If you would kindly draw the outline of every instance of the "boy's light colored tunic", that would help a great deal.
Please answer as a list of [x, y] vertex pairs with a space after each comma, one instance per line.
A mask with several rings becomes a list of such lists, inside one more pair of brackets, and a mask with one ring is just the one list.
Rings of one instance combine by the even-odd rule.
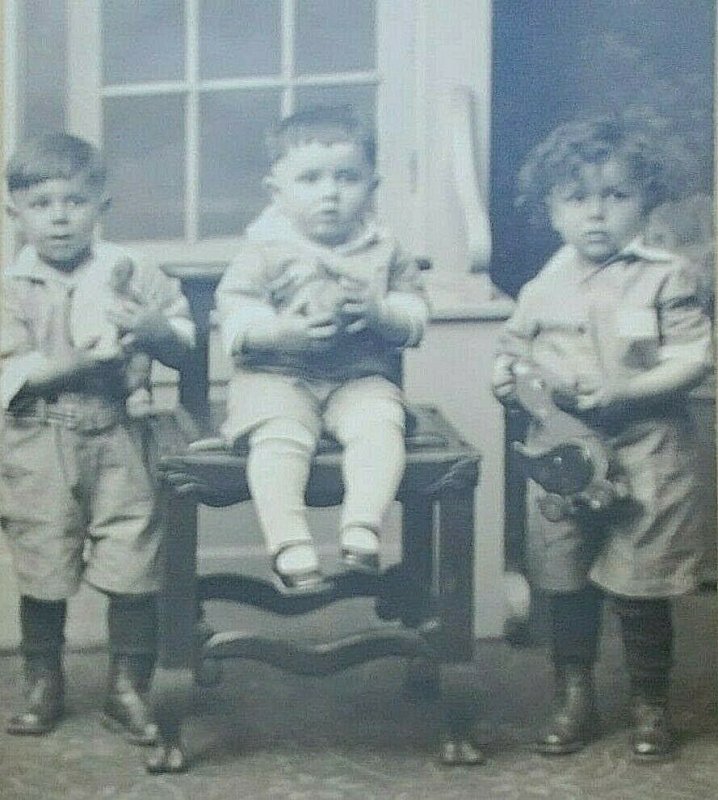
[[[703, 549], [693, 450], [694, 433], [684, 393], [665, 401], [641, 404], [616, 426], [598, 428], [614, 451], [631, 484], [633, 502], [625, 515], [601, 525], [594, 524], [582, 529], [576, 518], [551, 523], [538, 512], [537, 500], [542, 491], [535, 483], [529, 483], [527, 549], [528, 569], [538, 587], [555, 592], [578, 591], [585, 583], [586, 577], [610, 592], [633, 597], [673, 596], [695, 588]], [[608, 263], [591, 269], [581, 264], [570, 246], [563, 247], [521, 292], [516, 311], [508, 323], [499, 352], [530, 359], [560, 376], [569, 386], [584, 377], [609, 382], [650, 368], [667, 356], [703, 361], [709, 370], [712, 358], [710, 325], [695, 296], [695, 285], [689, 269], [671, 254], [635, 242]]]
[[[18, 394], [31, 373], [40, 366], [71, 354], [74, 348], [70, 325], [74, 288], [81, 281], [97, 279], [99, 286], [105, 285], [115, 264], [129, 255], [123, 249], [103, 242], [94, 248], [93, 258], [74, 272], [66, 274], [43, 263], [32, 248], [25, 247], [3, 277], [0, 343], [0, 395], [5, 413], [1, 461], [2, 527], [14, 556], [21, 593], [44, 600], [57, 600], [72, 596], [82, 578], [105, 592], [140, 594], [157, 590], [155, 566], [159, 541], [155, 503], [155, 491], [148, 468], [146, 428], [140, 420], [128, 420], [125, 409], [126, 382], [120, 370], [92, 381], [88, 380], [80, 392], [63, 392], [51, 399], [23, 398]], [[133, 259], [137, 268], [138, 296], [163, 312], [180, 339], [191, 345], [195, 336], [186, 301], [176, 284], [159, 271]]]

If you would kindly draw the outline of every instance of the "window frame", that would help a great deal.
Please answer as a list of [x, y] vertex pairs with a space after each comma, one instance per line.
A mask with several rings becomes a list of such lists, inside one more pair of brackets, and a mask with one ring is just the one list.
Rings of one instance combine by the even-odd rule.
[[103, 86], [101, 55], [101, 0], [74, 0], [67, 4], [68, 22], [68, 93], [67, 128], [99, 145], [103, 142], [102, 105], [104, 97], [180, 93], [186, 95], [185, 186], [185, 235], [184, 239], [123, 241], [123, 245], [141, 252], [158, 261], [193, 263], [224, 261], [232, 256], [241, 235], [198, 239], [199, 129], [199, 98], [202, 91], [280, 87], [284, 89], [283, 113], [291, 112], [295, 89], [303, 86], [376, 83], [377, 88], [378, 171], [381, 179], [377, 197], [379, 213], [401, 238], [411, 239], [415, 230], [416, 210], [415, 54], [416, 0], [377, 0], [376, 23], [377, 62], [375, 70], [349, 73], [293, 75], [292, 56], [296, 0], [282, 0], [282, 72], [272, 77], [200, 80], [198, 72], [198, 24], [199, 0], [185, 0], [185, 74], [182, 80]]

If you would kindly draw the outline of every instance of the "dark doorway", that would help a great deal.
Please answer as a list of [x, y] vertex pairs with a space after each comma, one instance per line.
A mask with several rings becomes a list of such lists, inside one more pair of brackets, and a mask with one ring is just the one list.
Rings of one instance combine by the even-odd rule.
[[710, 193], [712, 178], [713, 92], [715, 3], [711, 0], [595, 0], [589, 3], [570, 0], [530, 3], [519, 0], [494, 0], [491, 214], [494, 239], [493, 280], [512, 296], [539, 268], [558, 243], [549, 230], [532, 228], [514, 206], [516, 174], [529, 149], [555, 126], [579, 114], [596, 113], [633, 107], [651, 108], [674, 119], [679, 130], [689, 138], [699, 162], [699, 190]]

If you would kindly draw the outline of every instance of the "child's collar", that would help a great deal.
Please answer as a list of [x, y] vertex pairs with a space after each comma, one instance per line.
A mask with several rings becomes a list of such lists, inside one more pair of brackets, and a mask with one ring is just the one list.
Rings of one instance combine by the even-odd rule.
[[106, 263], [114, 263], [119, 250], [116, 246], [101, 242], [93, 245], [91, 254], [87, 261], [73, 271], [66, 273], [59, 269], [54, 268], [41, 259], [32, 245], [25, 245], [20, 251], [12, 264], [7, 267], [5, 274], [10, 277], [17, 277], [35, 281], [52, 281], [70, 285], [74, 284], [79, 276], [95, 265], [102, 265], [103, 271]]
[[640, 260], [652, 262], [669, 262], [675, 257], [669, 252], [663, 249], [646, 244], [642, 235], [635, 238], [624, 248], [618, 253], [606, 261], [600, 266], [606, 266], [612, 263], [623, 261], [632, 262], [630, 261]]
[[30, 280], [43, 281], [49, 279], [62, 281], [66, 278], [65, 274], [60, 270], [54, 268], [44, 262], [39, 256], [35, 248], [30, 245], [25, 245], [20, 251], [13, 262], [7, 269], [6, 273], [8, 276], [25, 278]]
[[[629, 263], [638, 260], [652, 262], [664, 263], [673, 260], [675, 256], [666, 250], [646, 244], [642, 236], [638, 236], [617, 253], [605, 261], [594, 265], [586, 265], [586, 274], [593, 274], [614, 263], [623, 262]], [[575, 263], [579, 258], [577, 251], [572, 245], [564, 245], [557, 252], [551, 260], [558, 268], [569, 263]]]
[[346, 243], [332, 248], [326, 247], [309, 239], [298, 232], [291, 222], [276, 205], [270, 204], [260, 214], [245, 230], [245, 236], [252, 241], [265, 243], [283, 241], [299, 244], [326, 257], [334, 255], [346, 255], [363, 250], [379, 241], [386, 236], [372, 218], [366, 220], [358, 236]]

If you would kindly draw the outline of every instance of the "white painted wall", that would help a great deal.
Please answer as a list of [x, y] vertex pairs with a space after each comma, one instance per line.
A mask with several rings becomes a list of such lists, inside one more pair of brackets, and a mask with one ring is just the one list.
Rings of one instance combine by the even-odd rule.
[[419, 16], [417, 27], [417, 170], [418, 222], [412, 247], [432, 259], [434, 270], [431, 277], [434, 283], [451, 282], [467, 273], [469, 264], [467, 230], [452, 168], [452, 135], [451, 97], [457, 88], [467, 90], [472, 97], [476, 124], [472, 133], [476, 146], [475, 172], [484, 203], [488, 194], [490, 138], [491, 46], [491, 0], [452, 0], [448, 3], [437, 0], [426, 0], [418, 4]]
[[504, 423], [503, 410], [490, 393], [490, 377], [492, 357], [507, 306], [489, 309], [497, 318], [460, 321], [438, 321], [430, 327], [421, 348], [407, 353], [405, 361], [405, 383], [407, 394], [411, 401], [436, 405], [468, 442], [476, 447], [481, 455], [480, 481], [476, 492], [475, 515], [475, 613], [476, 633], [479, 638], [502, 635], [506, 612], [503, 583], [504, 563], [503, 541], [504, 507]]

